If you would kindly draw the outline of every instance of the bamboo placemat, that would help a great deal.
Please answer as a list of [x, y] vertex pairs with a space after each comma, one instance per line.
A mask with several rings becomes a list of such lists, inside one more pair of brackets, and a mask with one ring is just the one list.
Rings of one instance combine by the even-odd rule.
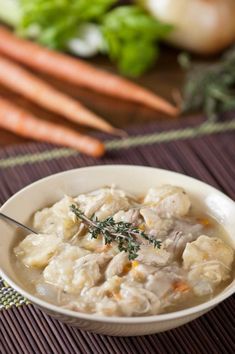
[[[79, 154], [69, 149], [53, 147], [48, 144], [30, 143], [0, 150], [0, 203], [2, 203], [14, 193], [26, 185], [45, 176], [64, 170], [91, 165], [104, 164], [130, 164], [143, 165], [169, 169], [198, 178], [218, 188], [235, 200], [235, 122], [232, 115], [216, 123], [204, 122], [198, 118], [187, 119], [186, 123], [178, 122], [172, 123], [152, 124], [146, 127], [131, 128], [129, 137], [121, 141], [103, 136], [106, 141], [107, 155], [99, 161]], [[235, 352], [235, 322], [234, 318], [235, 308], [235, 300], [231, 297], [204, 316], [180, 328], [163, 333], [144, 337], [115, 338], [97, 335], [81, 331], [61, 323], [49, 317], [36, 308], [2, 281], [0, 281], [0, 333], [1, 353], [25, 353], [29, 354], [36, 353], [56, 354], [69, 353], [161, 353], [230, 353]]]

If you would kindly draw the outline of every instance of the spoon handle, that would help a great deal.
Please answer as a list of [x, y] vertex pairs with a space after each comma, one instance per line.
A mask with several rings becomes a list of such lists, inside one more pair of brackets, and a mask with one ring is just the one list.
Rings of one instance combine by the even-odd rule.
[[36, 231], [23, 224], [8, 216], [0, 212], [0, 218], [12, 223], [25, 230], [31, 233], [38, 234]]

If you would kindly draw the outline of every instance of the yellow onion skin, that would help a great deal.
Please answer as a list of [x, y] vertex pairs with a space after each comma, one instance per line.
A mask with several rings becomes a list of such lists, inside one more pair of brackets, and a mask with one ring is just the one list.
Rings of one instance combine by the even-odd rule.
[[171, 34], [167, 37], [167, 41], [175, 46], [203, 55], [216, 54], [235, 42], [235, 0], [140, 0], [140, 3], [154, 16], [161, 21], [169, 23], [173, 25], [174, 29]]

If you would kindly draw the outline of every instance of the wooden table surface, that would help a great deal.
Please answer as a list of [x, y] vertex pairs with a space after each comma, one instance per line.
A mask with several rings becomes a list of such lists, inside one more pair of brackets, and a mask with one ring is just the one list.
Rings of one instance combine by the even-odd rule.
[[[62, 91], [79, 100], [90, 109], [109, 121], [117, 127], [124, 128], [135, 123], [142, 124], [153, 121], [164, 119], [170, 119], [162, 114], [138, 104], [120, 100], [95, 93], [86, 89], [76, 87], [71, 85], [37, 73], [37, 75], [46, 80]], [[163, 47], [161, 51], [161, 55], [154, 68], [140, 78], [136, 82], [170, 100], [172, 100], [172, 94], [174, 90], [181, 88], [184, 79], [184, 75], [177, 62], [178, 51], [167, 47]], [[74, 124], [67, 121], [62, 117], [45, 110], [32, 103], [26, 99], [10, 91], [2, 86], [0, 86], [0, 94], [17, 104], [33, 112], [37, 117], [62, 124], [80, 131], [89, 131]], [[16, 144], [25, 142], [29, 140], [17, 136], [0, 128], [0, 146], [6, 146], [12, 144]], [[114, 64], [113, 66], [106, 57], [98, 57], [89, 62], [108, 71], [115, 72]]]

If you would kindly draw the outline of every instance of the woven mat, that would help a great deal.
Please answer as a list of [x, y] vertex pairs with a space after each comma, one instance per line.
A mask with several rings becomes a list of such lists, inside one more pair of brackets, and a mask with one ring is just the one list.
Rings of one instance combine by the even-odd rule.
[[[152, 124], [144, 127], [130, 129], [130, 136], [122, 141], [102, 136], [106, 140], [107, 154], [103, 159], [97, 160], [79, 154], [69, 149], [58, 148], [47, 144], [30, 143], [0, 150], [0, 203], [2, 203], [14, 193], [26, 185], [45, 176], [64, 170], [91, 165], [104, 164], [134, 164], [150, 166], [168, 169], [189, 175], [202, 180], [216, 187], [235, 199], [235, 121], [232, 114], [217, 123], [204, 122], [198, 118], [188, 119], [186, 123], [178, 122]], [[47, 354], [54, 353], [58, 354], [69, 353], [141, 353], [230, 353], [235, 352], [235, 318], [235, 300], [231, 297], [204, 316], [180, 328], [163, 333], [143, 337], [115, 338], [97, 335], [81, 331], [61, 323], [49, 317], [31, 305], [20, 295], [1, 281], [0, 286], [0, 351], [5, 354], [14, 353], [43, 353]]]

